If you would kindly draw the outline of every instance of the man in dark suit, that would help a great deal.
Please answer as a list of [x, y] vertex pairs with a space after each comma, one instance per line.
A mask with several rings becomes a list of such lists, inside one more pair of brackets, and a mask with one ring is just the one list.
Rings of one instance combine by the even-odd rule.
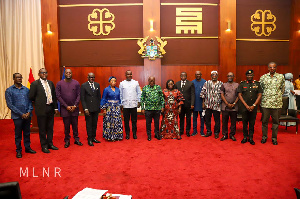
[[98, 115], [100, 111], [100, 102], [101, 100], [100, 87], [99, 83], [95, 82], [94, 81], [95, 77], [94, 73], [89, 73], [87, 79], [88, 77], [88, 81], [82, 84], [81, 89], [81, 100], [84, 112], [85, 113], [86, 127], [88, 138], [88, 145], [90, 146], [94, 146], [93, 142], [96, 143], [100, 143], [100, 141], [96, 140], [96, 134], [98, 118]]
[[31, 85], [29, 93], [29, 99], [33, 101], [35, 108], [35, 112], [37, 116], [37, 120], [39, 129], [39, 134], [41, 146], [44, 153], [50, 153], [49, 149], [58, 150], [58, 148], [53, 145], [53, 132], [54, 118], [54, 114], [58, 114], [56, 94], [55, 91], [55, 87], [52, 81], [46, 79], [48, 75], [46, 68], [41, 68], [39, 71], [39, 75], [40, 79], [34, 81]]
[[191, 81], [187, 80], [187, 74], [186, 72], [182, 72], [180, 76], [181, 77], [181, 81], [178, 81], [175, 85], [175, 87], [183, 94], [185, 101], [184, 99], [184, 104], [181, 109], [181, 113], [179, 114], [180, 122], [180, 134], [182, 135], [184, 131], [184, 125], [185, 115], [186, 117], [186, 134], [189, 138], [190, 134], [191, 124], [191, 115], [193, 108], [194, 110], [195, 96], [195, 89], [194, 85]]

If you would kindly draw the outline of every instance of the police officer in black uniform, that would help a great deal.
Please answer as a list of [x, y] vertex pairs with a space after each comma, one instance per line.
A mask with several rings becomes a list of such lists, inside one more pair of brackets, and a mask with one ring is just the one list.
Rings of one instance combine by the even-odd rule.
[[[242, 114], [243, 128], [243, 133], [244, 137], [241, 143], [245, 143], [249, 141], [251, 145], [255, 145], [255, 142], [253, 140], [254, 128], [257, 112], [257, 106], [261, 99], [263, 90], [262, 89], [259, 82], [253, 80], [254, 75], [253, 70], [248, 70], [246, 73], [247, 80], [241, 82], [238, 88], [238, 96], [242, 104], [239, 108], [239, 112], [243, 113]], [[249, 135], [248, 132], [248, 122], [249, 124]]]

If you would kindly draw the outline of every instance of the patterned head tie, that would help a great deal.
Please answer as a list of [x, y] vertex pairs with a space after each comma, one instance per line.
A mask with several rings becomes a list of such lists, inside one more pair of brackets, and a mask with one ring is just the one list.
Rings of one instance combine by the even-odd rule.
[[110, 76], [108, 80], [108, 82], [112, 81], [110, 80], [114, 78], [117, 79], [116, 77], [112, 76]]
[[217, 73], [215, 74], [218, 75], [218, 72], [216, 71], [211, 71], [211, 76], [213, 73]]
[[285, 79], [288, 80], [293, 79], [293, 74], [291, 73], [286, 73], [285, 75]]

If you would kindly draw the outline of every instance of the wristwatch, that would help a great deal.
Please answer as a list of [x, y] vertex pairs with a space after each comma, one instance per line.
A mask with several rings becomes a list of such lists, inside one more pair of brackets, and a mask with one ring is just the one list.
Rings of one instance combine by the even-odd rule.
[[253, 104], [254, 107], [257, 107], [255, 106], [257, 105]]

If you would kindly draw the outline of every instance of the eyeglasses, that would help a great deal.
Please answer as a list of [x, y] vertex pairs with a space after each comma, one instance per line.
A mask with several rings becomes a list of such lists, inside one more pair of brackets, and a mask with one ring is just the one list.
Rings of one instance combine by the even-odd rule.
[[95, 79], [95, 77], [87, 77], [90, 79]]
[[48, 72], [40, 72], [40, 74], [48, 74]]

